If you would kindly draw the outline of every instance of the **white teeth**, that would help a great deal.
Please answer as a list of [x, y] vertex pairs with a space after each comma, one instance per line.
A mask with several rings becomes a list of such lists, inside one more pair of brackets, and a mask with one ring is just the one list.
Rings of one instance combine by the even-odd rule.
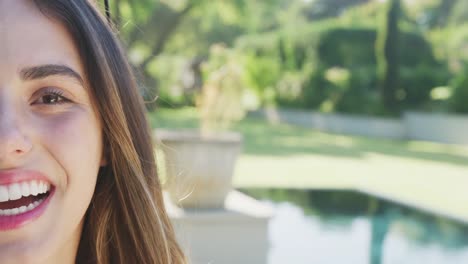
[[33, 196], [37, 196], [39, 192], [39, 187], [37, 181], [34, 181], [30, 182], [30, 191]]
[[[35, 196], [46, 193], [50, 190], [51, 186], [48, 182], [33, 180], [28, 182], [14, 183], [7, 185], [0, 185], [0, 202], [5, 202], [9, 201], [18, 200], [22, 197], [27, 197], [31, 195]], [[33, 202], [28, 205], [24, 205], [17, 208], [4, 209], [0, 209], [0, 216], [14, 216], [20, 214], [25, 213], [34, 209], [41, 204], [44, 200], [44, 198]]]
[[17, 200], [21, 198], [22, 196], [21, 188], [19, 184], [17, 183], [15, 183], [8, 186], [9, 200]]
[[48, 186], [48, 184], [44, 182], [42, 182], [42, 187], [41, 191], [42, 189], [41, 193], [46, 193], [48, 190], [47, 184]]
[[31, 194], [30, 192], [30, 188], [28, 183], [27, 182], [23, 182], [22, 184], [21, 182], [21, 186], [22, 196], [26, 197], [30, 195]]
[[5, 202], [9, 200], [9, 196], [8, 187], [6, 186], [0, 186], [0, 202]]
[[38, 186], [38, 194], [42, 193], [43, 189], [43, 183], [42, 182], [38, 182], [37, 184]]
[[7, 185], [0, 185], [0, 202], [3, 202], [21, 199], [21, 197], [27, 197], [31, 195], [36, 196], [40, 194], [46, 194], [50, 189], [50, 185], [48, 182], [34, 180], [27, 182], [15, 183]]
[[28, 206], [22, 206], [18, 208], [6, 209], [0, 209], [0, 216], [12, 216], [28, 212], [34, 209], [44, 201], [44, 199], [41, 199], [39, 200], [29, 204]]
[[27, 207], [25, 206], [21, 206], [19, 209], [19, 213], [23, 213], [27, 211]]
[[6, 210], [1, 210], [2, 212], [1, 211], [2, 215], [4, 215], [9, 216], [11, 211], [10, 209], [4, 209]]

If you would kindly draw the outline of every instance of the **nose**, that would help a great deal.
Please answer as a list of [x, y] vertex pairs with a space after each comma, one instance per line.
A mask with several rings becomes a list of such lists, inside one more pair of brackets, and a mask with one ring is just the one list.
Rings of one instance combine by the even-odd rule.
[[31, 140], [27, 137], [25, 132], [19, 124], [19, 114], [14, 111], [5, 110], [3, 106], [0, 113], [0, 161], [1, 167], [6, 166], [17, 163], [20, 158], [29, 152], [32, 148], [32, 144]]

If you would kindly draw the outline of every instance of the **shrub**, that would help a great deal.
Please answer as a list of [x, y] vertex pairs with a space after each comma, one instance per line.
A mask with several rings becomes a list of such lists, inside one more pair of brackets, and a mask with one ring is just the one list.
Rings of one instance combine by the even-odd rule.
[[[362, 26], [356, 27], [343, 26], [338, 23], [329, 21], [322, 21], [306, 26], [299, 26], [293, 30], [283, 29], [254, 36], [243, 37], [237, 43], [237, 48], [248, 54], [245, 64], [249, 84], [265, 102], [266, 94], [274, 94], [275, 103], [280, 106], [295, 107], [354, 113], [381, 114], [385, 112], [380, 104], [380, 84], [377, 77], [376, 41], [377, 33], [375, 28]], [[400, 66], [397, 91], [399, 109], [422, 108], [430, 101], [430, 92], [432, 88], [446, 84], [450, 74], [435, 58], [431, 46], [421, 34], [413, 32], [402, 32], [400, 38], [399, 60]]]
[[281, 76], [280, 71], [280, 64], [277, 58], [270, 56], [259, 56], [252, 54], [245, 56], [243, 64], [245, 73], [245, 78], [249, 87], [254, 90], [257, 95], [262, 101], [266, 100], [268, 90], [272, 90], [275, 86]]
[[[375, 46], [377, 35], [376, 29], [370, 28], [340, 28], [338, 27], [323, 33], [318, 44], [319, 61], [327, 67], [338, 66], [348, 68], [358, 66], [367, 66], [376, 65]], [[399, 60], [402, 66], [413, 67], [422, 64], [432, 65], [436, 64], [430, 44], [424, 37], [419, 34], [411, 32], [402, 32], [400, 39], [400, 45]]]
[[318, 68], [313, 71], [310, 75], [305, 81], [302, 90], [302, 94], [299, 100], [298, 104], [308, 109], [318, 109], [323, 102], [327, 99], [329, 95], [328, 95], [330, 88], [333, 85], [325, 79], [325, 70], [322, 68]]
[[303, 72], [285, 72], [278, 81], [275, 88], [276, 93], [275, 94], [275, 99], [276, 105], [291, 108], [303, 108], [304, 106], [301, 101], [301, 97], [302, 97], [305, 79]]
[[430, 93], [433, 88], [446, 85], [448, 83], [450, 74], [446, 68], [441, 66], [430, 66], [423, 64], [416, 67], [404, 67], [400, 68], [400, 80], [399, 84], [401, 96], [400, 100], [404, 109], [413, 109], [422, 107], [426, 103], [430, 101]]
[[342, 94], [335, 104], [335, 109], [337, 112], [361, 114], [377, 114], [377, 105], [379, 105], [379, 91], [377, 87], [377, 78], [375, 69], [371, 67], [362, 67], [360, 68], [356, 68], [350, 71], [350, 78], [347, 87], [343, 90]]
[[360, 29], [336, 28], [324, 33], [320, 40], [317, 50], [320, 62], [324, 64], [327, 67], [338, 66], [347, 68], [359, 65], [376, 65], [374, 50], [376, 35], [376, 31], [372, 29]]
[[468, 95], [468, 69], [466, 66], [465, 68], [466, 70], [458, 75], [452, 82], [453, 92], [452, 96], [450, 100], [450, 106], [453, 111], [459, 113], [468, 113], [468, 105], [467, 101]]

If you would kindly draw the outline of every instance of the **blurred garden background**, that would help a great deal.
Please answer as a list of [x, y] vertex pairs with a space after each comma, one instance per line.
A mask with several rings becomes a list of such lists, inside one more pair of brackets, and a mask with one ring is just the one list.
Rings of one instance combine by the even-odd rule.
[[209, 1], [203, 0], [188, 0], [166, 1], [144, 0], [140, 1], [118, 0], [113, 5], [114, 18], [122, 38], [126, 41], [132, 62], [141, 71], [148, 101], [157, 95], [158, 99], [150, 107], [175, 107], [193, 105], [192, 94], [203, 85], [203, 81], [209, 73], [203, 70], [202, 64], [210, 58], [210, 47], [221, 43], [234, 53], [234, 61], [243, 67], [242, 80], [245, 86], [244, 106], [251, 109], [263, 106], [272, 106], [318, 110], [325, 112], [336, 112], [386, 116], [395, 116], [406, 110], [438, 111], [464, 113], [468, 108], [464, 102], [466, 91], [466, 71], [468, 28], [467, 22], [468, 2], [461, 0], [402, 0], [398, 1], [356, 0], [266, 0], [262, 1], [230, 0]]
[[[200, 128], [204, 131], [231, 130], [240, 132], [244, 137], [243, 150], [237, 163], [233, 180], [234, 187], [283, 210], [273, 222], [273, 236], [288, 226], [303, 226], [297, 233], [309, 237], [302, 240], [282, 234], [273, 243], [278, 250], [269, 254], [269, 263], [468, 263], [468, 208], [468, 196], [465, 188], [468, 184], [468, 142], [438, 142], [407, 137], [369, 137], [364, 133], [332, 133], [298, 122], [289, 122], [264, 114], [274, 108], [273, 113], [283, 111], [400, 121], [409, 113], [421, 113], [433, 116], [453, 116], [462, 123], [468, 110], [468, 1], [464, 0], [186, 0], [115, 0], [110, 4], [116, 28], [124, 42], [138, 77], [153, 128], [177, 129]], [[298, 222], [283, 221], [281, 217], [293, 217], [298, 214]], [[468, 132], [462, 129], [452, 129], [460, 136]], [[331, 243], [337, 248], [323, 248]]]

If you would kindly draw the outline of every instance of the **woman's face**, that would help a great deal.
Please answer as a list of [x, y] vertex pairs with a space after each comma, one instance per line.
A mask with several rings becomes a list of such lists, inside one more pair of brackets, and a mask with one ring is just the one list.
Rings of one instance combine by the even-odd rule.
[[41, 14], [30, 0], [0, 0], [0, 257], [1, 263], [73, 263], [81, 232], [84, 215], [88, 207], [94, 191], [99, 167], [105, 164], [103, 153], [102, 132], [98, 116], [92, 104], [82, 63], [71, 37], [63, 26]]

